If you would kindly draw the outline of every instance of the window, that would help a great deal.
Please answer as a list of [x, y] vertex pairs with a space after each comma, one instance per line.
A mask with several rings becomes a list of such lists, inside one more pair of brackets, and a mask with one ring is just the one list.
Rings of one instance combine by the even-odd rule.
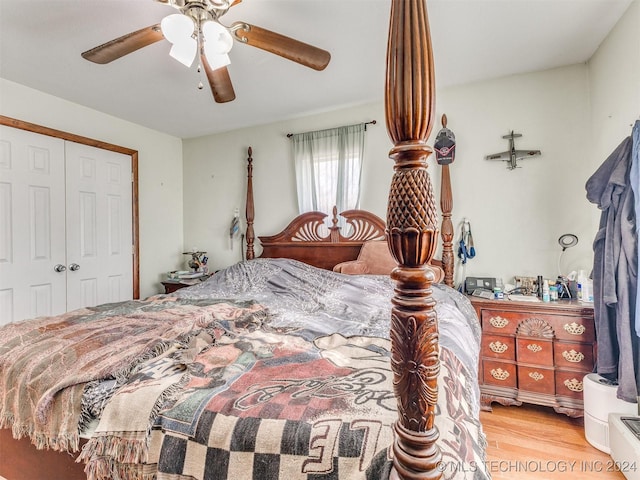
[[320, 211], [329, 215], [335, 205], [339, 212], [359, 207], [360, 180], [363, 160], [365, 124], [355, 125], [293, 135], [293, 145], [299, 208], [299, 212]]

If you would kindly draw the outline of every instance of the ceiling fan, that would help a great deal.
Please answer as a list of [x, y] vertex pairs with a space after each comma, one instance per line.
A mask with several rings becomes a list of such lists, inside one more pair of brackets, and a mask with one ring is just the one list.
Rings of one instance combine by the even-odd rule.
[[233, 45], [233, 40], [262, 49], [318, 71], [323, 70], [329, 63], [331, 56], [329, 52], [283, 35], [243, 22], [235, 22], [229, 27], [222, 24], [219, 19], [233, 6], [242, 0], [154, 0], [175, 7], [180, 13], [167, 16], [159, 23], [124, 35], [82, 53], [83, 58], [98, 64], [105, 64], [166, 38], [173, 44], [170, 55], [187, 66], [191, 66], [198, 55], [200, 62], [198, 67], [203, 66], [216, 103], [226, 103], [236, 98], [227, 67], [230, 63], [228, 53]]

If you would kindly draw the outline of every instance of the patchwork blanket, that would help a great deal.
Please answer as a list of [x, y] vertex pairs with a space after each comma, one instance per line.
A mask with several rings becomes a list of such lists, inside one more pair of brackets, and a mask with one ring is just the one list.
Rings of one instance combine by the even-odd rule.
[[210, 299], [190, 300], [159, 296], [142, 301], [130, 301], [77, 310], [57, 317], [47, 317], [4, 325], [0, 333], [0, 428], [12, 428], [14, 438], [28, 436], [38, 448], [77, 451], [79, 444], [79, 432], [87, 418], [83, 417], [82, 394], [88, 382], [111, 377], [123, 384], [147, 359], [156, 357], [174, 345], [188, 344], [189, 340], [202, 331], [214, 330], [218, 320], [251, 315], [266, 315], [264, 308], [251, 302], [238, 303]]
[[[110, 429], [99, 426], [97, 434], [83, 452], [83, 459], [88, 462], [89, 479], [121, 478], [170, 480], [217, 479], [379, 479], [388, 477], [391, 461], [392, 425], [396, 418], [396, 401], [393, 393], [388, 340], [375, 337], [330, 335], [312, 341], [264, 326], [256, 329], [230, 322], [219, 322], [225, 334], [217, 335], [212, 348], [192, 348], [190, 355], [171, 357], [188, 368], [189, 376], [173, 403], [158, 414], [148, 439], [148, 447], [135, 456], [127, 456], [128, 449], [108, 448], [96, 437]], [[466, 397], [462, 364], [447, 350], [443, 348], [440, 381], [440, 405], [447, 413], [438, 417], [445, 478], [484, 478], [484, 438]], [[111, 448], [124, 445], [141, 429], [133, 423], [129, 432], [121, 431], [110, 439]], [[134, 399], [128, 387], [117, 393], [111, 403], [130, 404]], [[146, 388], [155, 383], [147, 372], [160, 367], [157, 358], [140, 371], [150, 383]], [[127, 423], [120, 420], [120, 429]]]

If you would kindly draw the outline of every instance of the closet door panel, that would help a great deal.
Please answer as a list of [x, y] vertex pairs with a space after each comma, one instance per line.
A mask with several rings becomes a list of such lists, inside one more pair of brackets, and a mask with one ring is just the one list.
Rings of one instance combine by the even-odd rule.
[[131, 157], [98, 148], [67, 142], [66, 146], [67, 222], [68, 310], [104, 303], [131, 299], [133, 290], [132, 249], [132, 208]]
[[65, 203], [64, 142], [59, 139], [0, 125], [0, 323], [46, 315], [55, 315], [66, 311], [66, 288], [65, 271], [55, 271], [56, 265], [65, 266]]

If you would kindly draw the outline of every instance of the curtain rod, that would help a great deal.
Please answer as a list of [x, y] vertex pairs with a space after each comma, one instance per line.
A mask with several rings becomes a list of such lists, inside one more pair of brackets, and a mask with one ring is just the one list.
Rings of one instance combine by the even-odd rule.
[[[365, 128], [364, 126], [365, 132], [367, 129], [367, 125], [371, 124], [374, 125], [378, 122], [375, 120], [371, 120], [373, 121], [365, 122], [364, 123]], [[295, 134], [291, 133], [288, 133], [286, 136], [289, 138], [293, 136]]]

